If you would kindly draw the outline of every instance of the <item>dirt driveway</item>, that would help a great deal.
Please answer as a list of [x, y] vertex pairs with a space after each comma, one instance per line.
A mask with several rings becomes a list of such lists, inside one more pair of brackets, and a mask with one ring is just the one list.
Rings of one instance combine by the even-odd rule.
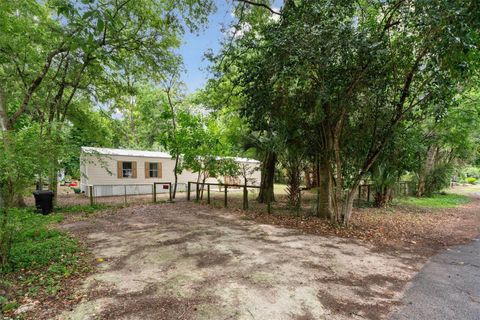
[[88, 278], [80, 290], [85, 297], [76, 308], [57, 317], [59, 319], [308, 319], [382, 319], [397, 304], [405, 284], [422, 265], [423, 259], [404, 252], [381, 252], [369, 245], [345, 239], [302, 234], [297, 231], [269, 225], [260, 225], [248, 220], [241, 220], [237, 214], [189, 203], [137, 205], [85, 220], [67, 222], [63, 228], [84, 239], [99, 262], [99, 270]]

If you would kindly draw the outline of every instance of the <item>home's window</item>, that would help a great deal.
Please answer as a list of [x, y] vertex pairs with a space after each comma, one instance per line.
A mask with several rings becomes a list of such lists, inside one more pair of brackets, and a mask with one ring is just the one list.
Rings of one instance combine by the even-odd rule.
[[158, 178], [158, 163], [149, 163], [149, 177], [152, 178]]
[[129, 178], [133, 177], [133, 167], [132, 162], [122, 162], [122, 177], [125, 178]]

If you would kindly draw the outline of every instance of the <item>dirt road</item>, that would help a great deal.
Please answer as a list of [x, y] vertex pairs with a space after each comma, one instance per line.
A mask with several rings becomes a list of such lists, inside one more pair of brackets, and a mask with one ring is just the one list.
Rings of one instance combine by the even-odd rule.
[[417, 258], [406, 253], [380, 252], [371, 246], [344, 239], [301, 234], [294, 230], [267, 225], [259, 225], [222, 210], [213, 210], [204, 206], [186, 203], [141, 205], [118, 210], [114, 213], [82, 221], [67, 222], [63, 228], [84, 239], [98, 260], [99, 270], [88, 278], [80, 290], [86, 296], [76, 308], [57, 317], [61, 319], [309, 319], [382, 319], [398, 301], [403, 287], [421, 265]]

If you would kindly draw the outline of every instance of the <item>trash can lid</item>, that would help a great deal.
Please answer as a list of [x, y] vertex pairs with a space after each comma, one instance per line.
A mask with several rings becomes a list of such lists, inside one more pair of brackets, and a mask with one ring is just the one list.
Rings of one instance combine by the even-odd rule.
[[49, 190], [36, 190], [36, 191], [32, 193], [35, 195], [53, 195], [54, 193], [53, 191]]

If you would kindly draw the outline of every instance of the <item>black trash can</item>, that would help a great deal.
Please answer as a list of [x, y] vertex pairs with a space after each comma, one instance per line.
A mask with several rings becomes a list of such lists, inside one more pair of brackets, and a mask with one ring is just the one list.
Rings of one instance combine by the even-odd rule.
[[37, 210], [38, 213], [42, 213], [43, 215], [47, 215], [53, 211], [53, 200], [54, 194], [53, 192], [49, 190], [43, 191], [38, 190], [34, 192], [33, 193], [33, 194], [35, 198], [35, 203]]

